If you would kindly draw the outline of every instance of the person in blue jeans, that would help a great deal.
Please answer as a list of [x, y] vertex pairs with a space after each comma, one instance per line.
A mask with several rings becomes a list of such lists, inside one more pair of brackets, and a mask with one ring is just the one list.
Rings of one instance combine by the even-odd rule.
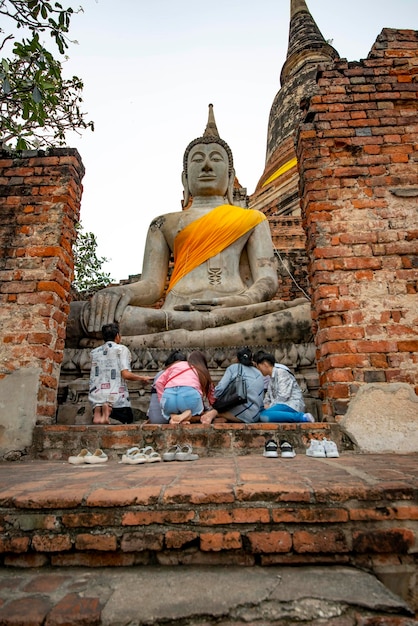
[[264, 399], [264, 409], [260, 413], [260, 422], [314, 422], [313, 416], [309, 413], [305, 412], [305, 406], [302, 391], [295, 377], [291, 371], [287, 366], [276, 363], [273, 355], [268, 353], [259, 353], [256, 357], [256, 363], [257, 367], [263, 376], [270, 376], [270, 380], [268, 386]]
[[205, 410], [204, 399], [212, 400], [213, 386], [205, 355], [200, 350], [193, 350], [187, 359], [182, 353], [177, 353], [177, 359], [154, 381], [161, 408], [162, 415], [165, 419], [165, 423], [178, 424], [186, 424], [199, 421]]

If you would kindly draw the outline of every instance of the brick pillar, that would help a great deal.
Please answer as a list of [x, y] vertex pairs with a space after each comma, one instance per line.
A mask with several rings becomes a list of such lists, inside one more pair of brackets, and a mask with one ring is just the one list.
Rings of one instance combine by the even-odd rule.
[[[69, 308], [69, 295], [73, 272], [72, 246], [76, 236], [75, 224], [79, 219], [79, 213], [84, 169], [78, 152], [73, 149], [56, 149], [48, 151], [26, 151], [20, 155], [4, 152], [0, 154], [0, 209], [1, 213], [0, 238], [0, 424], [12, 433], [15, 422], [25, 421], [47, 425], [55, 421], [57, 389], [64, 346], [66, 324]], [[0, 438], [0, 446], [11, 447]]]
[[418, 390], [418, 299], [417, 292], [418, 270], [418, 151], [418, 85], [417, 78], [418, 56], [418, 32], [384, 29], [365, 61], [348, 63], [345, 59], [319, 68], [318, 79], [319, 92], [311, 100], [306, 122], [299, 128], [297, 149], [299, 161], [303, 219], [308, 241], [309, 269], [313, 300], [313, 315], [316, 326], [317, 357], [325, 419], [338, 421], [346, 412], [350, 400], [364, 383], [403, 382]]

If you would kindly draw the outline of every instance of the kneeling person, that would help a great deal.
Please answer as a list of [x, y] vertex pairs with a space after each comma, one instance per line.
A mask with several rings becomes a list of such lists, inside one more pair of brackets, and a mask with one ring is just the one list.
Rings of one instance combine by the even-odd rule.
[[253, 360], [252, 353], [249, 347], [244, 347], [237, 351], [236, 358], [237, 362], [232, 364], [226, 368], [224, 375], [215, 388], [215, 398], [220, 398], [230, 384], [237, 376], [240, 371], [245, 382], [247, 393], [247, 401], [224, 412], [220, 412], [215, 409], [212, 409], [202, 416], [202, 423], [209, 424], [213, 422], [234, 422], [253, 423], [259, 421], [260, 411], [263, 407], [264, 383], [263, 377], [253, 364]]
[[136, 374], [131, 371], [131, 355], [129, 349], [120, 343], [121, 337], [118, 323], [113, 323], [102, 326], [102, 336], [105, 343], [91, 351], [92, 362], [90, 375], [89, 394], [89, 400], [93, 409], [93, 424], [110, 424], [110, 416], [123, 423], [132, 423], [133, 415], [126, 380], [146, 382], [151, 382], [153, 378]]
[[267, 353], [257, 355], [256, 360], [257, 366], [263, 376], [270, 376], [270, 379], [264, 400], [264, 409], [260, 414], [260, 422], [314, 422], [313, 416], [309, 413], [305, 413], [305, 403], [303, 397], [302, 391], [295, 377], [288, 367], [282, 364], [275, 363], [274, 355]]

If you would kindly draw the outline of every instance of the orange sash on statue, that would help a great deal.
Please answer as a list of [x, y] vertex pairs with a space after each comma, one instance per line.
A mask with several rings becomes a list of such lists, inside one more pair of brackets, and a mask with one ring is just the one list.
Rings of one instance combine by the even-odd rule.
[[192, 270], [223, 250], [266, 218], [262, 213], [256, 210], [251, 210], [231, 205], [220, 205], [184, 228], [176, 237], [174, 243], [174, 268], [167, 292], [171, 290], [178, 281]]

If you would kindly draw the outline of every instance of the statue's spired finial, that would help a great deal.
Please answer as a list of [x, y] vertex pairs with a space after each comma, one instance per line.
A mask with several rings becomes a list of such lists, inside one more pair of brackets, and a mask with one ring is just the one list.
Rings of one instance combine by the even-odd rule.
[[219, 133], [216, 125], [215, 118], [213, 110], [213, 104], [209, 104], [208, 120], [206, 128], [203, 135], [205, 137], [209, 136], [212, 137], [219, 137]]

